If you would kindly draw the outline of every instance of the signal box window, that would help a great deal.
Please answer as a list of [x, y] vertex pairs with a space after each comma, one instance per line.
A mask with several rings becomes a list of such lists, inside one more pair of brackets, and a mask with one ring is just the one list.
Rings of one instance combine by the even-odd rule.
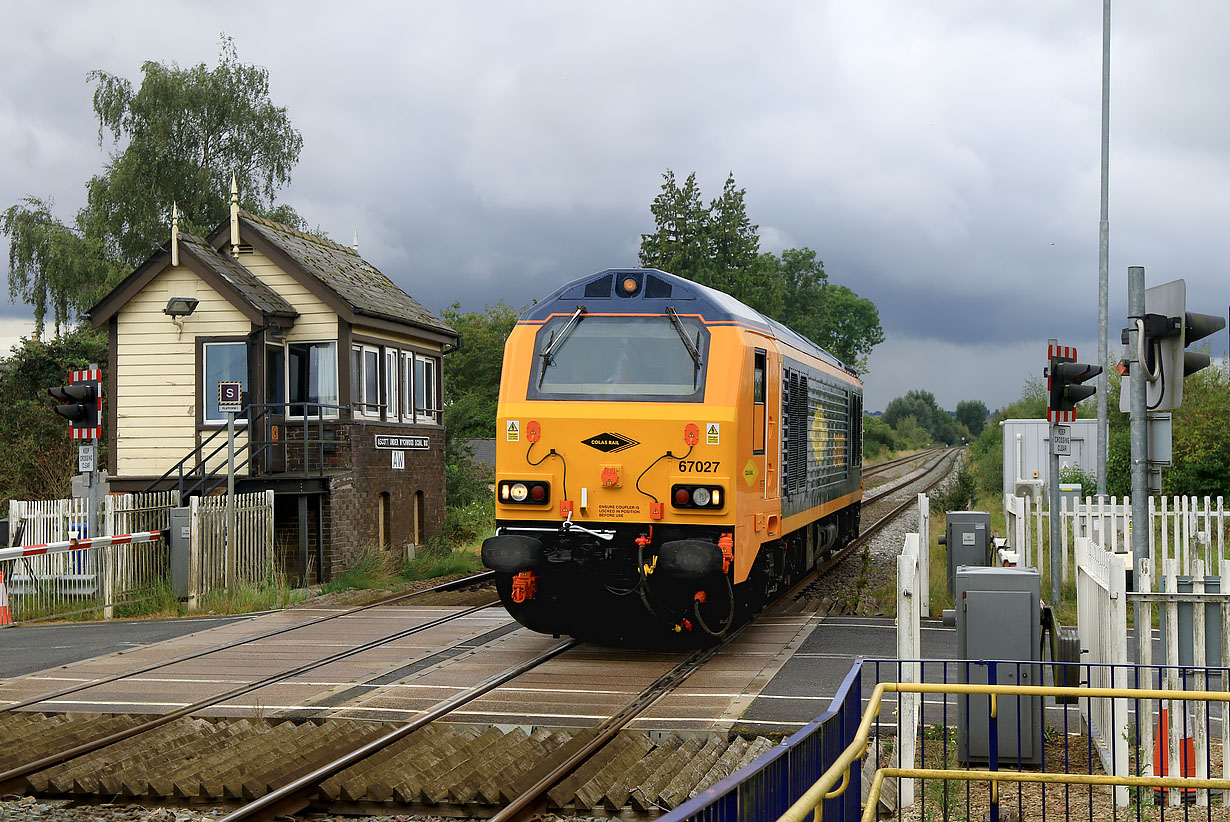
[[[226, 424], [228, 415], [219, 409], [218, 382], [229, 381], [240, 381], [243, 385], [243, 397], [247, 397], [248, 388], [247, 377], [247, 345], [243, 342], [211, 342], [202, 344], [203, 369], [202, 419], [205, 424]], [[236, 422], [246, 424], [246, 419], [236, 417]]]
[[404, 422], [434, 424], [439, 422], [439, 412], [437, 400], [437, 375], [438, 360], [434, 357], [408, 352], [402, 352], [402, 410], [401, 417]]
[[335, 341], [323, 342], [295, 343], [287, 344], [289, 417], [336, 417], [338, 413], [337, 347]]
[[358, 415], [369, 417], [380, 417], [380, 353], [378, 348], [356, 344], [352, 349], [351, 402]]

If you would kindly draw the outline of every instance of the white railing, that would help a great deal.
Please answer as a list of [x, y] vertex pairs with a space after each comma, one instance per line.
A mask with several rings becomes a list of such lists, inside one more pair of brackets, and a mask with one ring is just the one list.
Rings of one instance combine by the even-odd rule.
[[[1087, 655], [1081, 660], [1092, 664], [1086, 669], [1089, 688], [1120, 688], [1133, 686], [1127, 654], [1126, 591], [1126, 569], [1123, 555], [1104, 550], [1085, 536], [1075, 539], [1078, 628], [1081, 649]], [[1126, 699], [1080, 700], [1081, 714], [1106, 771], [1117, 776], [1131, 775], [1127, 749], [1129, 718]], [[1129, 797], [1126, 787], [1116, 786], [1114, 792], [1116, 805], [1127, 806]]]
[[[921, 617], [929, 615], [929, 500], [925, 494], [918, 494], [920, 533], [907, 533], [897, 563], [897, 660], [921, 660]], [[921, 694], [901, 693], [899, 697], [899, 744], [893, 751], [902, 767], [913, 767], [921, 718]], [[916, 683], [921, 680], [920, 662], [907, 661], [900, 663], [899, 681]], [[914, 803], [915, 784], [913, 779], [903, 779], [898, 786], [898, 801], [901, 808]]]
[[226, 497], [222, 495], [190, 498], [192, 530], [189, 576], [190, 597], [199, 597], [209, 592], [238, 585], [255, 583], [270, 579], [275, 573], [273, 502], [274, 491], [234, 495], [235, 538], [233, 550], [228, 552], [226, 542]]

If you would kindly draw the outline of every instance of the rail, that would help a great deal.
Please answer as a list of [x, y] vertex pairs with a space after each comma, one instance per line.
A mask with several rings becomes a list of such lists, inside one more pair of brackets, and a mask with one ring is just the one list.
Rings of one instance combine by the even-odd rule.
[[468, 616], [499, 603], [493, 602], [468, 608], [335, 653], [323, 658], [288, 669], [207, 697], [127, 729], [121, 730], [18, 766], [0, 773], [0, 794], [20, 791], [24, 777], [53, 766], [97, 751], [107, 746], [168, 724], [175, 720], [274, 683], [299, 675], [424, 631]]
[[[119, 672], [6, 704], [0, 706], [0, 713], [19, 709], [42, 702], [60, 698], [93, 687], [146, 673], [297, 630], [313, 627], [325, 622], [349, 616], [378, 607], [396, 604], [403, 601], [442, 591], [454, 590], [474, 584], [484, 584], [494, 580], [494, 572], [488, 571], [408, 593], [393, 595], [365, 605], [357, 606], [303, 623], [281, 627], [248, 637], [195, 651], [125, 671]], [[8, 680], [9, 685], [19, 680], [15, 678]]]

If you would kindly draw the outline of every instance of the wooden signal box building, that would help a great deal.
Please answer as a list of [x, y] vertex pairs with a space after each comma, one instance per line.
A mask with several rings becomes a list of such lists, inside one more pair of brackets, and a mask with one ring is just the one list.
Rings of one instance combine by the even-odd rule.
[[301, 578], [329, 579], [371, 545], [394, 553], [425, 542], [443, 525], [445, 484], [441, 357], [457, 343], [457, 333], [350, 248], [242, 211], [233, 188], [230, 218], [204, 239], [180, 232], [174, 219], [171, 240], [88, 312], [94, 325], [109, 329], [110, 350], [104, 386], [108, 466], [113, 491], [180, 488], [184, 496], [225, 490], [227, 415], [219, 409], [219, 383], [241, 382], [244, 411], [237, 418], [237, 492], [274, 489], [276, 538], [289, 570]]

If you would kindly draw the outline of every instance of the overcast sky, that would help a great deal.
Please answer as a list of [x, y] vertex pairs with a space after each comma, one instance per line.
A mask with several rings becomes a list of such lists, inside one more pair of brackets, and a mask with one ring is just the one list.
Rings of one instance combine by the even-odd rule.
[[[664, 169], [696, 174], [706, 201], [717, 196], [728, 173], [747, 191], [747, 209], [767, 251], [804, 246], [817, 250], [831, 279], [876, 303], [887, 339], [871, 356], [865, 407], [875, 411], [913, 387], [930, 390], [945, 409], [974, 398], [995, 409], [1016, 399], [1027, 376], [1042, 373], [1047, 338], [1080, 347], [1081, 360], [1096, 360], [1102, 8], [1097, 0], [756, 2], [560, 2], [209, 2], [6, 3], [0, 46], [0, 209], [27, 195], [54, 198], [59, 217], [69, 221], [84, 201], [84, 184], [105, 162], [110, 145], [99, 148], [87, 72], [97, 68], [140, 82], [142, 61], [216, 64], [221, 31], [234, 38], [240, 59], [269, 68], [273, 102], [286, 107], [305, 144], [291, 184], [281, 195], [311, 224], [349, 245], [357, 228], [361, 254], [429, 308], [479, 310], [499, 300], [520, 308], [568, 280], [603, 268], [634, 265]], [[1222, 0], [1117, 0], [1112, 25], [1110, 336], [1113, 357], [1126, 319], [1126, 266], [1144, 265], [1149, 285], [1186, 278], [1189, 309], [1222, 314], [1230, 301], [1226, 226], [1230, 213], [1229, 5]], [[31, 328], [29, 306], [0, 305], [0, 346]], [[1227, 351], [1224, 331], [1214, 341], [1215, 354]]]

